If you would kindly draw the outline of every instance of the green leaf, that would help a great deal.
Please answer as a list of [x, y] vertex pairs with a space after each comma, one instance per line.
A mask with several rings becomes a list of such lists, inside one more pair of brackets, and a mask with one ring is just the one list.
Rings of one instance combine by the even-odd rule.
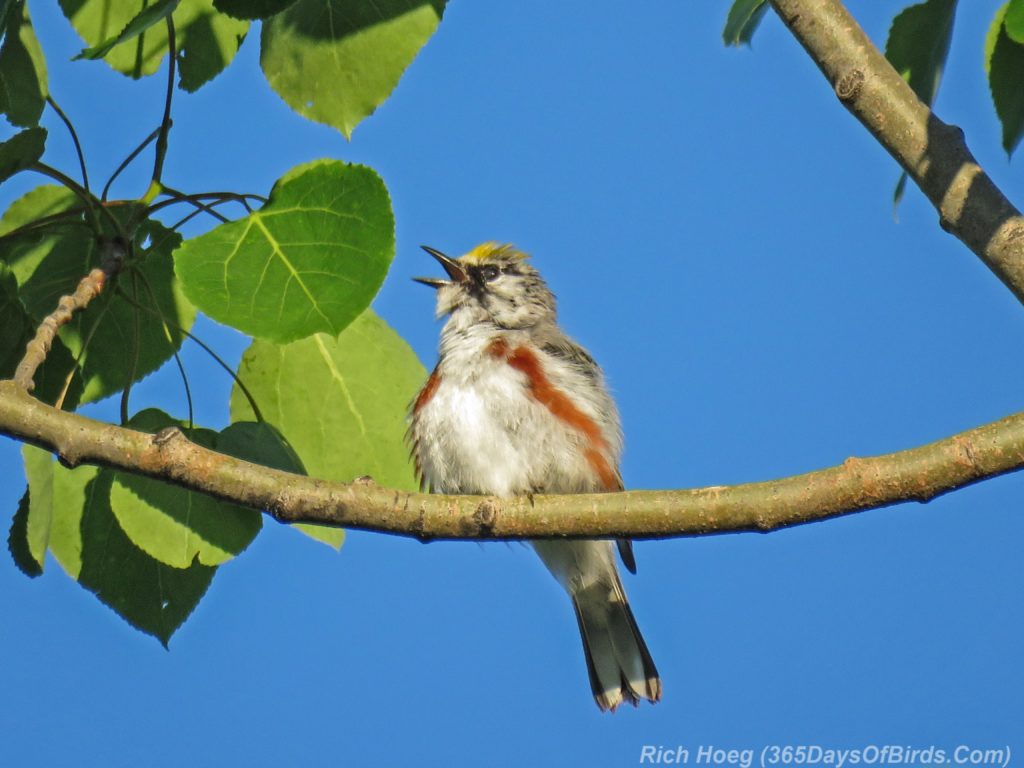
[[[110, 506], [122, 529], [134, 543], [149, 555], [166, 564], [178, 568], [188, 568], [195, 560], [204, 565], [218, 565], [230, 559], [245, 549], [261, 529], [262, 517], [258, 512], [231, 504], [163, 482], [116, 471], [110, 495]], [[215, 450], [220, 450], [218, 434], [207, 429], [190, 429], [158, 410], [148, 409], [134, 416], [127, 425], [134, 429], [155, 433], [166, 427], [177, 426], [194, 442]]]
[[20, 132], [4, 142], [0, 143], [0, 182], [4, 181], [18, 172], [27, 168], [40, 159], [43, 153], [47, 134], [45, 128], [33, 127]]
[[253, 20], [267, 18], [282, 11], [296, 2], [296, 0], [214, 0], [214, 6], [221, 12], [236, 18]]
[[1004, 21], [1009, 6], [1009, 2], [997, 12], [986, 36], [985, 55], [986, 70], [989, 77], [989, 85], [997, 115], [1002, 123], [1002, 144], [1008, 155], [1012, 154], [1024, 133], [1024, 90], [1019, 86], [1024, 78], [1024, 46], [1016, 42], [1007, 34]]
[[83, 49], [73, 60], [88, 59], [94, 60], [104, 57], [117, 45], [139, 36], [155, 24], [162, 21], [172, 14], [180, 0], [158, 0], [154, 4], [143, 8], [124, 28], [120, 33], [107, 39], [98, 45]]
[[11, 378], [25, 350], [24, 345], [31, 330], [28, 318], [17, 296], [17, 283], [13, 275], [5, 264], [0, 263], [0, 378]]
[[26, 523], [26, 545], [31, 558], [42, 568], [50, 541], [54, 507], [53, 460], [48, 452], [24, 443], [22, 450], [25, 472], [29, 486], [27, 493], [29, 501]]
[[81, 569], [77, 581], [133, 626], [143, 632], [154, 636], [166, 647], [171, 636], [189, 616], [209, 587], [217, 568], [193, 562], [184, 568], [172, 567], [152, 558], [133, 543], [120, 527], [111, 509], [110, 502], [113, 473], [104, 470], [97, 473], [85, 488], [86, 502], [81, 520]]
[[[307, 474], [297, 453], [278, 430], [266, 422], [247, 422], [234, 422], [220, 433], [217, 442], [218, 451], [266, 466], [298, 474]], [[293, 524], [291, 527], [338, 550], [342, 545], [345, 533], [343, 529], [334, 527], [308, 524]]]
[[119, 526], [111, 510], [109, 502], [113, 473], [88, 465], [69, 470], [54, 462], [48, 453], [30, 446], [24, 446], [25, 467], [29, 483], [27, 530], [26, 539], [34, 562], [41, 562], [42, 555], [35, 550], [33, 527], [40, 531], [40, 520], [47, 520], [49, 549], [67, 573], [135, 627], [158, 638], [165, 646], [171, 635], [185, 620], [208, 588], [216, 569], [194, 563], [184, 570], [170, 567], [150, 557], [130, 541]]
[[42, 564], [36, 560], [29, 546], [27, 532], [27, 524], [29, 515], [30, 495], [29, 489], [26, 488], [13, 518], [8, 537], [8, 548], [16, 567], [29, 577], [34, 578], [42, 574], [43, 570]]
[[356, 125], [375, 110], [391, 93], [403, 72], [436, 29], [444, 10], [444, 0], [301, 0], [263, 23], [260, 65], [270, 85], [292, 109], [307, 118], [336, 128], [349, 139]]
[[[404, 437], [407, 408], [427, 374], [408, 344], [368, 309], [337, 338], [322, 334], [285, 345], [256, 339], [243, 356], [238, 373], [262, 408], [264, 417], [286, 436], [312, 476], [349, 482], [360, 476], [369, 475], [382, 486], [414, 490], [417, 486]], [[230, 401], [233, 420], [253, 418], [248, 403], [236, 386]]]
[[903, 171], [901, 173], [894, 190], [893, 199], [893, 211], [894, 219], [898, 219], [898, 215], [897, 213], [899, 205], [904, 195], [908, 178], [907, 172]]
[[[926, 0], [915, 5], [909, 6], [895, 17], [891, 26], [885, 50], [886, 57], [924, 103], [931, 106], [937, 94], [949, 49], [952, 33], [957, 0]], [[899, 205], [906, 188], [907, 176], [904, 171], [899, 178], [894, 193], [894, 210]]]
[[[90, 49], [97, 49], [114, 40], [114, 45], [101, 56], [114, 69], [135, 79], [155, 73], [169, 49], [166, 24], [153, 23], [166, 15], [167, 0], [160, 0], [148, 7], [140, 0], [61, 0], [61, 8]], [[217, 12], [211, 0], [180, 0], [173, 12], [180, 79], [179, 86], [191, 92], [215, 76], [231, 62], [248, 31], [248, 23]], [[127, 34], [131, 25], [144, 29]], [[128, 37], [121, 42], [115, 42], [123, 36]]]
[[956, 0], [927, 0], [908, 7], [895, 17], [891, 26], [885, 50], [886, 57], [924, 103], [932, 105], [937, 92], [949, 50], [956, 7]]
[[18, 4], [21, 0], [0, 0], [0, 37], [6, 34], [10, 10], [14, 5]]
[[42, 51], [33, 29], [25, 2], [6, 3], [6, 33], [0, 49], [0, 110], [13, 125], [25, 127], [35, 125], [40, 119], [48, 92], [46, 66]]
[[[84, 390], [81, 402], [92, 402], [122, 389], [128, 380], [137, 381], [163, 364], [181, 344], [185, 335], [178, 328], [188, 330], [195, 319], [195, 310], [182, 293], [174, 274], [171, 252], [180, 242], [180, 236], [157, 223], [149, 220], [138, 227], [135, 246], [138, 258], [121, 272], [85, 310], [77, 313], [58, 335], [73, 355], [80, 356]], [[18, 294], [30, 317], [37, 323], [56, 308], [60, 298], [73, 292], [83, 276], [103, 260], [91, 231], [82, 224], [81, 215], [69, 221], [54, 223], [44, 229], [0, 241], [0, 261], [7, 262], [18, 281]], [[79, 200], [62, 187], [43, 185], [14, 202], [0, 221], [0, 235], [29, 222], [77, 206]], [[135, 305], [156, 310], [169, 323], [166, 328], [160, 317]], [[138, 325], [138, 341], [136, 345], [136, 321]]]
[[221, 225], [206, 234], [185, 242], [175, 253], [176, 271], [190, 300], [209, 316], [254, 336], [286, 343], [319, 332], [338, 333], [366, 308], [381, 285], [394, 254], [394, 223], [387, 191], [377, 174], [364, 166], [321, 160], [293, 169], [276, 183], [267, 205], [243, 219]]
[[723, 42], [728, 46], [750, 45], [751, 40], [765, 13], [769, 7], [764, 0], [734, 0], [729, 12], [723, 32]]
[[1010, 0], [1006, 10], [1004, 23], [1007, 35], [1013, 40], [1018, 43], [1024, 43], [1024, 0]]
[[71, 578], [77, 579], [81, 568], [81, 523], [83, 510], [89, 500], [85, 489], [99, 471], [96, 467], [81, 467], [75, 470], [68, 470], [55, 462], [49, 452], [29, 445], [22, 445], [25, 472], [29, 485], [30, 499], [27, 526], [29, 547], [34, 558], [42, 564], [47, 547]]

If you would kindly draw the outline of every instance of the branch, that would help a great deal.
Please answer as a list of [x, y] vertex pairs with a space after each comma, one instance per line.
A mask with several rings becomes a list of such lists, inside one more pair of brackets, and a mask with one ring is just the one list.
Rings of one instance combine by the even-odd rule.
[[940, 213], [940, 225], [964, 242], [1024, 303], [1024, 219], [981, 168], [969, 150], [960, 129], [940, 121], [918, 97], [873, 44], [839, 0], [769, 0], [780, 17], [822, 71], [841, 102], [904, 168]]
[[153, 436], [58, 410], [33, 398], [13, 381], [0, 381], [0, 433], [55, 451], [66, 466], [90, 463], [157, 479], [255, 509], [266, 510], [280, 522], [306, 522], [391, 533], [423, 539], [511, 539], [557, 537], [604, 537], [659, 538], [745, 531], [767, 531], [912, 500], [924, 501], [966, 485], [1024, 467], [1024, 412], [921, 447], [871, 458], [850, 458], [839, 466], [773, 481], [698, 489], [501, 498], [474, 496], [445, 496], [384, 489], [368, 481], [332, 482], [270, 469], [212, 451], [190, 442], [181, 431], [170, 427]]
[[106, 252], [101, 266], [93, 269], [79, 282], [74, 293], [61, 297], [55, 310], [44, 318], [37, 329], [35, 336], [27, 343], [24, 357], [17, 366], [13, 381], [27, 392], [34, 390], [34, 377], [39, 367], [44, 363], [59, 329], [71, 320], [75, 312], [86, 308], [93, 299], [101, 293], [109, 280], [119, 270], [125, 255], [123, 247], [115, 241], [107, 239], [103, 244]]

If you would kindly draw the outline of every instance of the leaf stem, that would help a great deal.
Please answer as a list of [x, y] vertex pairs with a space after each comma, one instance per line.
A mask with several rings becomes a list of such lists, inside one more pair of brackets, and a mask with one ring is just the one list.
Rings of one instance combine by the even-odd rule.
[[171, 111], [174, 88], [174, 82], [176, 70], [176, 60], [177, 52], [176, 45], [175, 28], [172, 15], [167, 15], [166, 20], [168, 39], [168, 75], [163, 116], [156, 141], [154, 168], [151, 183], [151, 190], [160, 188], [164, 162], [168, 147], [168, 136], [171, 125]]
[[205, 204], [191, 196], [162, 184], [162, 193], [166, 194], [178, 202], [186, 202], [196, 207], [198, 211], [207, 213], [223, 223], [229, 222], [229, 219], [213, 209], [213, 207]]
[[[136, 308], [133, 314], [133, 338], [131, 363], [120, 401], [120, 415], [122, 425], [127, 424], [129, 420], [129, 404], [130, 394], [137, 370], [141, 343], [140, 336], [140, 327], [139, 312]], [[133, 294], [137, 297], [138, 293], [136, 278], [139, 270], [131, 269]]]
[[146, 147], [156, 139], [162, 129], [158, 127], [147, 136], [122, 162], [107, 181], [102, 192], [101, 199], [106, 202], [110, 188], [116, 179]]
[[90, 220], [90, 225], [97, 236], [103, 232], [94, 206], [96, 199], [89, 191], [62, 172], [44, 163], [38, 161], [30, 165], [30, 169], [56, 180], [66, 187], [82, 200], [85, 205], [84, 211]]
[[[245, 397], [257, 421], [264, 422], [265, 420], [253, 396], [242, 380], [228, 364], [209, 346], [196, 335], [173, 322], [166, 319], [156, 310], [135, 301], [123, 291], [119, 290], [120, 295], [132, 305], [151, 314], [159, 315], [164, 323], [187, 337], [198, 345], [229, 375]], [[154, 292], [145, 275], [140, 270], [139, 275], [154, 305], [158, 307]]]
[[82, 200], [85, 205], [85, 212], [90, 220], [90, 224], [96, 236], [100, 238], [103, 234], [96, 211], [96, 206], [110, 223], [115, 231], [127, 247], [130, 242], [131, 238], [119, 220], [90, 192], [59, 170], [41, 162], [37, 161], [30, 165], [30, 169], [49, 177], [61, 183]]
[[266, 205], [268, 199], [259, 195], [248, 193], [220, 192], [208, 192], [169, 198], [150, 205], [145, 212], [149, 215], [175, 204], [184, 203], [196, 205], [197, 201], [206, 200], [213, 200], [219, 202], [238, 202], [251, 212], [251, 208], [247, 205], [247, 201], [251, 199]]
[[79, 139], [71, 121], [51, 95], [47, 95], [46, 100], [49, 105], [56, 113], [66, 127], [72, 139], [79, 162], [82, 178], [83, 188], [88, 192], [90, 187], [85, 158]]

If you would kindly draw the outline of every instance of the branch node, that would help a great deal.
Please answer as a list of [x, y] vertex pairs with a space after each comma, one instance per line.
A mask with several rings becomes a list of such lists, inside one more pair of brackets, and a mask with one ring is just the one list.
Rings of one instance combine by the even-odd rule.
[[477, 535], [484, 537], [492, 535], [495, 527], [500, 502], [496, 499], [489, 497], [479, 503], [471, 516], [460, 521], [460, 527]]
[[163, 447], [173, 440], [179, 437], [184, 437], [182, 430], [176, 426], [168, 426], [153, 435], [152, 440], [153, 444], [159, 448]]
[[860, 69], [854, 68], [840, 77], [836, 83], [835, 90], [837, 97], [844, 102], [850, 102], [855, 100], [860, 93], [865, 80], [864, 72]]

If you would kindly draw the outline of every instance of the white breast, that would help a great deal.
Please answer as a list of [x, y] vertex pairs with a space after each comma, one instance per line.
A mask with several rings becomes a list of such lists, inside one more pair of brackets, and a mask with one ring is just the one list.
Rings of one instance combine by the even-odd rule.
[[439, 383], [432, 396], [415, 417], [413, 427], [418, 463], [428, 484], [437, 492], [513, 495], [529, 492], [576, 492], [594, 489], [593, 473], [583, 456], [581, 435], [558, 420], [529, 394], [526, 377], [503, 362], [478, 351], [469, 368], [463, 365], [441, 367]]

